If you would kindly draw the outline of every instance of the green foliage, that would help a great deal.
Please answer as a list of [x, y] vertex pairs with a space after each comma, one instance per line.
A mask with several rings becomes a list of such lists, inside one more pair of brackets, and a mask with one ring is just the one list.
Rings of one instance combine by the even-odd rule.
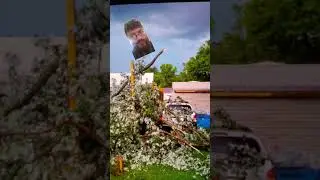
[[214, 30], [215, 21], [214, 21], [213, 17], [211, 17], [210, 22], [210, 31], [213, 32]]
[[[319, 34], [320, 30], [320, 2], [316, 0], [297, 0], [293, 1], [283, 0], [279, 1], [273, 0], [266, 1], [254, 0], [253, 1], [245, 5], [243, 13], [242, 23], [247, 29], [248, 38], [253, 38], [260, 42], [264, 49], [264, 51], [270, 51], [279, 54], [276, 60], [286, 59], [286, 62], [291, 63], [295, 63], [304, 62], [306, 63], [315, 61], [313, 58], [319, 57], [319, 48], [320, 38]], [[252, 15], [256, 13], [256, 17]], [[301, 61], [302, 57], [304, 61]], [[316, 55], [315, 57], [311, 56]]]
[[154, 73], [158, 72], [158, 71], [157, 67], [151, 67], [144, 72], [149, 73]]
[[200, 47], [198, 52], [197, 52], [196, 56], [192, 57], [189, 61], [187, 61], [181, 74], [180, 73], [180, 78], [181, 78], [185, 81], [210, 81], [210, 67], [211, 69], [210, 62], [210, 42], [208, 41]]
[[210, 42], [206, 41], [199, 49], [196, 55], [188, 60], [184, 65], [184, 67], [182, 71], [178, 74], [177, 73], [177, 68], [171, 64], [163, 64], [160, 66], [160, 70], [159, 70], [155, 67], [151, 69], [150, 69], [146, 72], [154, 72], [155, 74], [154, 80], [157, 85], [162, 88], [165, 87], [170, 87], [172, 86], [172, 82], [193, 81], [210, 81]]
[[176, 72], [177, 74], [177, 68], [171, 64], [162, 64], [160, 67], [160, 71], [156, 73], [155, 74], [154, 80], [156, 84], [160, 87], [171, 87], [172, 83], [173, 82], [175, 81], [177, 77]]
[[268, 60], [289, 63], [318, 63], [320, 55], [320, 2], [317, 0], [252, 0], [240, 6], [235, 6], [236, 13], [238, 17], [233, 33], [225, 35], [219, 46], [213, 50], [213, 64], [229, 64], [250, 63]]

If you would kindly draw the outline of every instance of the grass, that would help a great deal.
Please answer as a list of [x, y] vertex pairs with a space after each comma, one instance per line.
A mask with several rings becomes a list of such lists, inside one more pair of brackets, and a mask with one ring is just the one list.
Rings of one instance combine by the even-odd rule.
[[111, 180], [123, 180], [127, 179], [132, 180], [183, 180], [205, 180], [204, 178], [198, 175], [193, 171], [180, 171], [175, 169], [171, 167], [160, 165], [149, 165], [151, 166], [147, 166], [141, 170], [133, 170], [121, 176], [111, 176]]
[[[121, 176], [112, 176], [111, 174], [111, 180], [127, 180], [125, 179], [132, 180], [204, 180], [206, 179], [198, 175], [196, 175], [195, 171], [181, 171], [168, 166], [160, 165], [149, 165], [151, 166], [147, 166], [141, 170], [133, 170], [128, 172]], [[202, 159], [206, 159], [203, 156], [198, 153], [195, 152], [194, 155], [195, 156]], [[209, 152], [205, 151], [201, 151], [204, 155], [208, 155]]]

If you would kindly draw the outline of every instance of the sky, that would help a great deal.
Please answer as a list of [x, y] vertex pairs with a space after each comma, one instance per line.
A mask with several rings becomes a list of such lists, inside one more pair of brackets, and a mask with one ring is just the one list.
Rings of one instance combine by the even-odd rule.
[[[0, 36], [33, 36], [34, 34], [43, 35], [52, 35], [61, 36], [65, 34], [66, 30], [66, 0], [21, 0], [0, 0]], [[76, 6], [78, 7], [82, 5], [85, 0], [76, 0]]]
[[[223, 33], [229, 31], [234, 21], [234, 16], [232, 10], [232, 5], [240, 0], [211, 0], [211, 7], [208, 2], [205, 6], [201, 4], [191, 6], [187, 3], [180, 5], [164, 4], [151, 7], [147, 5], [141, 5], [137, 8], [124, 7], [122, 8], [115, 8], [115, 14], [111, 18], [116, 24], [112, 26], [111, 31], [115, 33], [117, 28], [122, 30], [118, 32], [119, 39], [124, 38], [111, 45], [111, 64], [112, 70], [117, 71], [124, 72], [128, 71], [128, 67], [129, 61], [134, 58], [131, 53], [130, 44], [125, 38], [123, 31], [121, 23], [128, 18], [142, 16], [141, 20], [148, 29], [147, 32], [154, 43], [156, 52], [150, 55], [147, 60], [151, 58], [164, 47], [168, 49], [160, 58], [158, 63], [171, 63], [182, 68], [182, 63], [189, 59], [189, 57], [194, 56], [199, 43], [192, 43], [201, 41], [205, 39], [207, 34], [205, 26], [209, 26], [208, 20], [211, 8], [211, 14], [214, 18], [216, 23], [215, 31], [212, 37], [215, 41], [221, 39]], [[40, 35], [61, 36], [65, 36], [66, 32], [66, 17], [65, 0], [29, 0], [25, 1], [17, 0], [0, 0], [0, 36], [16, 36], [30, 37], [36, 34]], [[84, 0], [76, 0], [77, 7], [82, 5]], [[123, 68], [117, 65], [124, 65], [125, 63], [127, 68]], [[112, 35], [111, 40], [117, 38]], [[153, 16], [144, 16], [149, 13]], [[119, 59], [115, 58], [118, 53]], [[167, 38], [165, 43], [163, 38]], [[185, 15], [182, 17], [183, 11]], [[198, 18], [202, 16], [205, 18]]]
[[[110, 23], [111, 27], [110, 32], [110, 72], [129, 72], [129, 67], [130, 61], [134, 59], [132, 53], [132, 46], [124, 34], [124, 27], [125, 22], [133, 18], [137, 18], [142, 22], [146, 32], [151, 40], [155, 48], [156, 51], [146, 56], [145, 63], [149, 62], [161, 49], [167, 49], [159, 58], [155, 65], [158, 67], [162, 64], [172, 64], [178, 68], [178, 71], [182, 70], [184, 62], [195, 56], [199, 48], [205, 41], [210, 39], [210, 2], [194, 2], [192, 3], [176, 3], [156, 4], [122, 5], [112, 6], [110, 10], [111, 14], [111, 18]], [[189, 12], [192, 8], [192, 13]]]
[[211, 38], [216, 41], [221, 40], [223, 36], [223, 34], [231, 31], [236, 20], [236, 18], [235, 14], [233, 10], [233, 5], [237, 3], [245, 2], [247, 0], [211, 0], [211, 5], [210, 7], [211, 11], [211, 15], [213, 18], [215, 22], [214, 32], [211, 32]]
[[[0, 36], [32, 36], [35, 34], [52, 35], [61, 36], [65, 34], [66, 30], [66, 17], [65, 0], [0, 0]], [[237, 2], [242, 0], [211, 0], [211, 14], [214, 18], [216, 22], [216, 26], [214, 38], [219, 39], [224, 32], [230, 29], [234, 20], [234, 16], [232, 10], [232, 5]], [[84, 0], [76, 0], [76, 5], [80, 7]], [[189, 12], [191, 17], [196, 12]]]

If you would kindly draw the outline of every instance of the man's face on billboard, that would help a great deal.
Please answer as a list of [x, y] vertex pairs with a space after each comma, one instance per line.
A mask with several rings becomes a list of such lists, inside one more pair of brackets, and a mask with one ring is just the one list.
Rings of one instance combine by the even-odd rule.
[[147, 46], [148, 41], [149, 41], [146, 33], [145, 33], [143, 28], [139, 27], [136, 28], [131, 30], [130, 30], [127, 35], [128, 35], [128, 36], [132, 43], [140, 48], [143, 48]]

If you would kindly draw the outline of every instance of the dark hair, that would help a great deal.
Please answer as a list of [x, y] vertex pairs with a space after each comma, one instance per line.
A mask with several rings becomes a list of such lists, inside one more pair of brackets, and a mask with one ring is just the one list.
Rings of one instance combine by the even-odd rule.
[[134, 29], [139, 28], [143, 28], [142, 24], [139, 20], [135, 19], [133, 19], [129, 21], [124, 25], [124, 29], [126, 36], [128, 33], [128, 32]]

